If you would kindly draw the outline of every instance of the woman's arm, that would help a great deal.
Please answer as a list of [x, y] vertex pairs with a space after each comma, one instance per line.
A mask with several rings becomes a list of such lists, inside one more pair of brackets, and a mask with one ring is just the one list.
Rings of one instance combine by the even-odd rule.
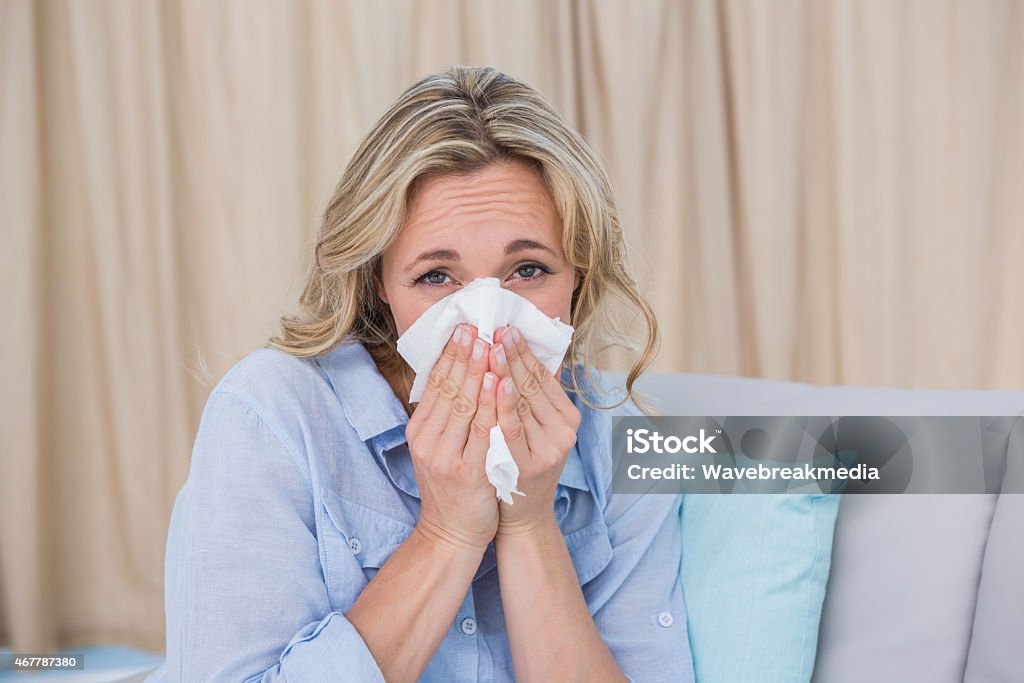
[[293, 444], [280, 438], [283, 432], [269, 424], [246, 395], [216, 389], [208, 401], [195, 442], [189, 477], [176, 501], [169, 530], [165, 569], [165, 598], [167, 634], [166, 680], [202, 683], [213, 681], [258, 681], [262, 683], [341, 679], [384, 682], [380, 671], [368, 647], [344, 614], [331, 608], [318, 554], [314, 502], [308, 471]]
[[549, 371], [533, 356], [521, 334], [511, 326], [496, 336], [492, 367], [503, 378], [498, 388], [498, 422], [520, 469], [520, 485], [527, 495], [510, 504], [501, 503], [499, 527], [495, 540], [501, 597], [517, 681], [577, 680], [596, 681], [627, 681], [598, 631], [586, 604], [574, 565], [554, 515], [553, 500], [558, 479], [576, 439], [581, 416]]
[[487, 372], [486, 343], [476, 338], [475, 328], [460, 326], [432, 371], [427, 388], [406, 429], [414, 469], [423, 501], [417, 526], [363, 590], [347, 616], [365, 640], [389, 683], [418, 680], [433, 656], [461, 606], [484, 553], [498, 526], [497, 502], [484, 469], [491, 425], [496, 421], [495, 376]]
[[342, 680], [391, 682], [417, 680], [433, 656], [461, 603], [497, 526], [497, 503], [483, 468], [494, 410], [494, 382], [484, 383], [485, 356], [471, 359], [471, 337], [466, 344], [449, 346], [407, 431], [422, 497], [422, 510], [416, 527], [363, 590], [347, 614], [332, 609], [319, 557], [311, 474], [300, 449], [243, 388], [219, 387], [208, 401], [196, 439], [189, 478], [176, 503], [169, 532], [166, 567], [167, 679], [177, 681], [242, 681], [251, 682]]
[[347, 615], [368, 646], [388, 682], [417, 681], [437, 650], [463, 602], [486, 547], [456, 544], [417, 525], [366, 586]]
[[607, 495], [611, 482], [601, 482], [603, 514], [613, 558], [598, 576], [588, 581], [584, 591], [553, 514], [554, 492], [569, 452], [575, 443], [581, 416], [553, 376], [535, 359], [522, 337], [511, 328], [497, 336], [492, 365], [503, 379], [498, 388], [498, 421], [520, 469], [520, 487], [528, 494], [511, 505], [500, 504], [500, 520], [496, 540], [500, 588], [517, 680], [694, 681], [678, 570], [680, 557], [679, 495]]
[[562, 534], [553, 515], [535, 528], [498, 533], [495, 540], [502, 602], [517, 681], [627, 681], [601, 636], [587, 607], [577, 575]]

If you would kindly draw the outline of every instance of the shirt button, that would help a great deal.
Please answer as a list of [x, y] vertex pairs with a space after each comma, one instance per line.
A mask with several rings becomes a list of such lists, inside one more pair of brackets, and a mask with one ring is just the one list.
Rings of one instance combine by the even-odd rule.
[[473, 635], [476, 631], [477, 625], [474, 619], [470, 617], [462, 619], [461, 625], [461, 629], [465, 635]]
[[663, 627], [668, 628], [672, 626], [674, 620], [672, 614], [666, 611], [658, 614], [658, 623]]
[[349, 542], [350, 551], [354, 554], [358, 554], [361, 550], [361, 541], [357, 538], [352, 538]]

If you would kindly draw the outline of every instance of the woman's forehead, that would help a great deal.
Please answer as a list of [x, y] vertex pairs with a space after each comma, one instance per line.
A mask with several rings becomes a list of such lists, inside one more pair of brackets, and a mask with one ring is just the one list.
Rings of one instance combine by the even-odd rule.
[[561, 227], [557, 212], [546, 187], [540, 177], [526, 165], [519, 162], [493, 164], [470, 175], [443, 175], [426, 178], [418, 188], [402, 231], [403, 241], [419, 243], [447, 236], [454, 238], [483, 233], [497, 238], [515, 233], [527, 238], [559, 242]]

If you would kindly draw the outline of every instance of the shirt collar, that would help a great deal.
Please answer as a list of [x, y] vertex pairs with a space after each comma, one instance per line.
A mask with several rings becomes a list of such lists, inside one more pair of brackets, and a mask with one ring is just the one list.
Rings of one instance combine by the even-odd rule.
[[[365, 346], [358, 340], [346, 338], [328, 353], [315, 359], [343, 407], [347, 419], [362, 441], [368, 445], [394, 485], [416, 498], [420, 497], [406, 443], [405, 430], [409, 417], [403, 404], [379, 370]], [[586, 491], [591, 491], [578, 447], [579, 439], [569, 455], [558, 484]], [[580, 401], [574, 393], [569, 395], [581, 413], [584, 424], [592, 410]], [[564, 385], [569, 379], [568, 370], [563, 368], [561, 377]], [[579, 436], [589, 433], [582, 422]]]
[[407, 424], [408, 416], [403, 405], [377, 367], [372, 357], [362, 343], [357, 340], [347, 338], [326, 354], [316, 359], [317, 364], [328, 378], [334, 392], [342, 404], [349, 422], [363, 441], [371, 441], [381, 435]]

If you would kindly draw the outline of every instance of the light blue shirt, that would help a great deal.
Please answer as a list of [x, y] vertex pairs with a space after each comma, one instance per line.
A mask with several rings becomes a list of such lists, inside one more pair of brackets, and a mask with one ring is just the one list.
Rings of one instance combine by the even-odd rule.
[[[300, 359], [270, 348], [256, 351], [235, 365], [211, 392], [196, 437], [188, 479], [177, 496], [170, 523], [165, 565], [167, 660], [147, 681], [198, 683], [209, 681], [383, 681], [382, 673], [362, 637], [345, 616], [369, 581], [413, 529], [420, 509], [420, 497], [405, 437], [408, 414], [362, 344], [348, 339], [317, 359]], [[694, 681], [679, 572], [681, 554], [680, 495], [611, 495], [610, 411], [589, 409], [575, 394], [569, 394], [583, 417], [575, 446], [560, 477], [554, 501], [556, 516], [594, 621], [620, 667], [635, 683]], [[501, 605], [494, 544], [489, 545], [462, 604], [420, 680], [448, 683], [515, 680]], [[640, 414], [631, 401], [614, 410], [614, 414]], [[587, 392], [591, 402], [607, 406], [609, 399]]]

